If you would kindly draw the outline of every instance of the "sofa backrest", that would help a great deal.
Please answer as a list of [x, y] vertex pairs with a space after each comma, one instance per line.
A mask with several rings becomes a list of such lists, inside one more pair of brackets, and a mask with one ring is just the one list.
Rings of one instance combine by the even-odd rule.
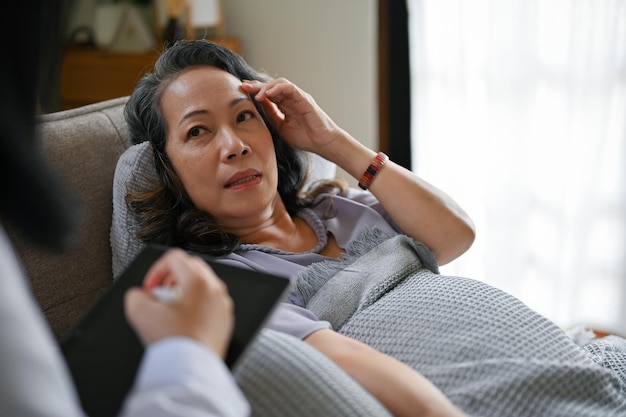
[[39, 116], [37, 120], [38, 143], [45, 157], [80, 197], [84, 203], [78, 234], [72, 248], [62, 254], [55, 254], [27, 245], [11, 229], [7, 230], [21, 258], [36, 298], [43, 310], [56, 337], [61, 338], [112, 281], [111, 250], [109, 237], [112, 214], [112, 187], [114, 172], [118, 158], [131, 144], [123, 114], [123, 108], [127, 98], [123, 97], [70, 110]]

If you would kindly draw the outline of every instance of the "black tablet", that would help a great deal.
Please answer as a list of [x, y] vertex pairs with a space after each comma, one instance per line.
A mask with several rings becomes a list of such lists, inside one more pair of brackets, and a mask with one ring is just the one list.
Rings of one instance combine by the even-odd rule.
[[[159, 246], [147, 246], [99, 300], [95, 303], [61, 342], [61, 348], [73, 377], [84, 411], [91, 417], [113, 417], [119, 413], [124, 399], [131, 388], [144, 350], [137, 336], [126, 320], [123, 307], [123, 300], [126, 290], [133, 286], [141, 286], [145, 274], [150, 267], [168, 248]], [[226, 284], [234, 302], [235, 320], [233, 336], [224, 362], [232, 369], [280, 301], [285, 297], [291, 286], [289, 278], [264, 273], [217, 262], [210, 257], [203, 257], [215, 272]]]

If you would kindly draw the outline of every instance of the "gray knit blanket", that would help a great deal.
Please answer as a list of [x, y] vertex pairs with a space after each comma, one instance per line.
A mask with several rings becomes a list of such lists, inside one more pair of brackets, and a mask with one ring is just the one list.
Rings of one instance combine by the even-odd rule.
[[331, 322], [335, 330], [369, 345], [408, 364], [433, 382], [449, 399], [470, 416], [516, 417], [561, 416], [565, 417], [592, 416], [626, 416], [626, 340], [618, 337], [599, 339], [585, 346], [579, 346], [560, 328], [511, 295], [477, 280], [439, 274], [434, 259], [426, 247], [403, 235], [389, 237], [369, 229], [342, 259], [316, 263], [299, 275], [295, 288], [296, 298], [320, 318]]

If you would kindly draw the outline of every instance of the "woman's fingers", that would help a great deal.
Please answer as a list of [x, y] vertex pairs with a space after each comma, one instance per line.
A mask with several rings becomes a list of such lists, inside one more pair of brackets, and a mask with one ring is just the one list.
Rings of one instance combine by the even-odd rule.
[[320, 153], [324, 149], [328, 149], [328, 144], [332, 142], [337, 136], [339, 129], [330, 118], [316, 103], [312, 96], [284, 78], [279, 78], [265, 83], [258, 81], [242, 81], [242, 89], [249, 94], [262, 105], [272, 126], [276, 129], [284, 140], [294, 147], [316, 153]]
[[256, 101], [261, 102], [268, 100], [278, 105], [284, 113], [281, 105], [298, 106], [306, 105], [307, 107], [311, 105], [306, 94], [294, 84], [283, 78], [279, 78], [266, 83], [258, 81], [242, 81], [242, 88], [249, 94], [253, 95]]

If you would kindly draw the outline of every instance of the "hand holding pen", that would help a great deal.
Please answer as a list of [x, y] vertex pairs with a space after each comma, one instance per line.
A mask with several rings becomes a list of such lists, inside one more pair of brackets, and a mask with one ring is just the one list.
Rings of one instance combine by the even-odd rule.
[[124, 302], [127, 318], [145, 345], [151, 344], [167, 337], [177, 336], [192, 338], [204, 344], [210, 349], [223, 358], [226, 352], [234, 326], [234, 305], [226, 286], [201, 258], [190, 255], [180, 249], [170, 249], [151, 266], [144, 279], [143, 286], [132, 288], [127, 292]]

